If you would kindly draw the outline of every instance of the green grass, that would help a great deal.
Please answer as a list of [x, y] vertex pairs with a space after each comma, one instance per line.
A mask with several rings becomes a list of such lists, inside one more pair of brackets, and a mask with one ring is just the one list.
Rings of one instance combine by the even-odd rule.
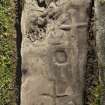
[[14, 57], [14, 53], [15, 43], [13, 41], [13, 18], [12, 20], [13, 14], [12, 16], [13, 9], [12, 11], [10, 0], [0, 0], [0, 105], [11, 105], [11, 100], [12, 102], [11, 95], [12, 97], [11, 92], [11, 91], [13, 87], [11, 84], [12, 84], [13, 80], [13, 75], [14, 67], [15, 67], [13, 63]]

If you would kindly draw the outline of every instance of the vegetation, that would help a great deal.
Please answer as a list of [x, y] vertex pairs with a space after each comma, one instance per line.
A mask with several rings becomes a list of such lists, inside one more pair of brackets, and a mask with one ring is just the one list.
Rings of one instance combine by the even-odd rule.
[[90, 105], [101, 105], [100, 102], [101, 94], [102, 88], [98, 83], [97, 85], [93, 90], [91, 94], [92, 94], [93, 97], [94, 95], [94, 99]]
[[14, 51], [13, 50], [15, 46], [15, 43], [13, 41], [13, 18], [12, 20], [13, 14], [12, 16], [13, 12], [13, 9], [12, 11], [10, 0], [0, 0], [0, 105], [11, 105], [11, 101], [10, 97], [12, 96], [11, 89], [12, 91], [13, 86], [11, 85], [13, 81], [13, 72], [15, 65], [13, 64], [14, 58], [14, 53], [13, 55]]

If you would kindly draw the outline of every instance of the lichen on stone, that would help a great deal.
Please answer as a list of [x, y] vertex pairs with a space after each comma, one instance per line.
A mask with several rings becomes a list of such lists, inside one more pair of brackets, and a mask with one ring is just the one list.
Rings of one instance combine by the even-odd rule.
[[104, 5], [105, 4], [105, 0], [96, 0], [102, 5]]

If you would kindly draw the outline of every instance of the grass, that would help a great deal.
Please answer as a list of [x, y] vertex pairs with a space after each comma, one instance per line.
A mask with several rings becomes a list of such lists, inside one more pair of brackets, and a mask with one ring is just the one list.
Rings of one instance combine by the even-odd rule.
[[15, 62], [12, 61], [15, 61], [14, 52], [15, 44], [13, 40], [13, 34], [14, 36], [13, 32], [14, 28], [13, 30], [13, 18], [12, 20], [13, 16], [12, 13], [13, 11], [11, 7], [11, 3], [10, 0], [0, 0], [0, 105], [11, 105], [12, 97], [12, 93], [11, 91], [13, 88], [12, 84], [13, 80], [13, 74], [15, 66]]

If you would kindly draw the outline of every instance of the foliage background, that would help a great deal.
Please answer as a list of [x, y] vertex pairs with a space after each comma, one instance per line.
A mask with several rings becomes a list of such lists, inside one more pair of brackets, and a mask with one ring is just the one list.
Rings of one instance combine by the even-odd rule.
[[13, 73], [15, 69], [15, 37], [13, 25], [13, 16], [14, 12], [13, 9], [12, 5], [13, 6], [10, 1], [12, 0], [0, 0], [0, 105], [10, 105], [14, 102], [11, 101], [13, 101], [13, 97], [12, 97], [14, 93], [13, 92], [13, 80], [14, 76], [13, 74], [15, 73]]

